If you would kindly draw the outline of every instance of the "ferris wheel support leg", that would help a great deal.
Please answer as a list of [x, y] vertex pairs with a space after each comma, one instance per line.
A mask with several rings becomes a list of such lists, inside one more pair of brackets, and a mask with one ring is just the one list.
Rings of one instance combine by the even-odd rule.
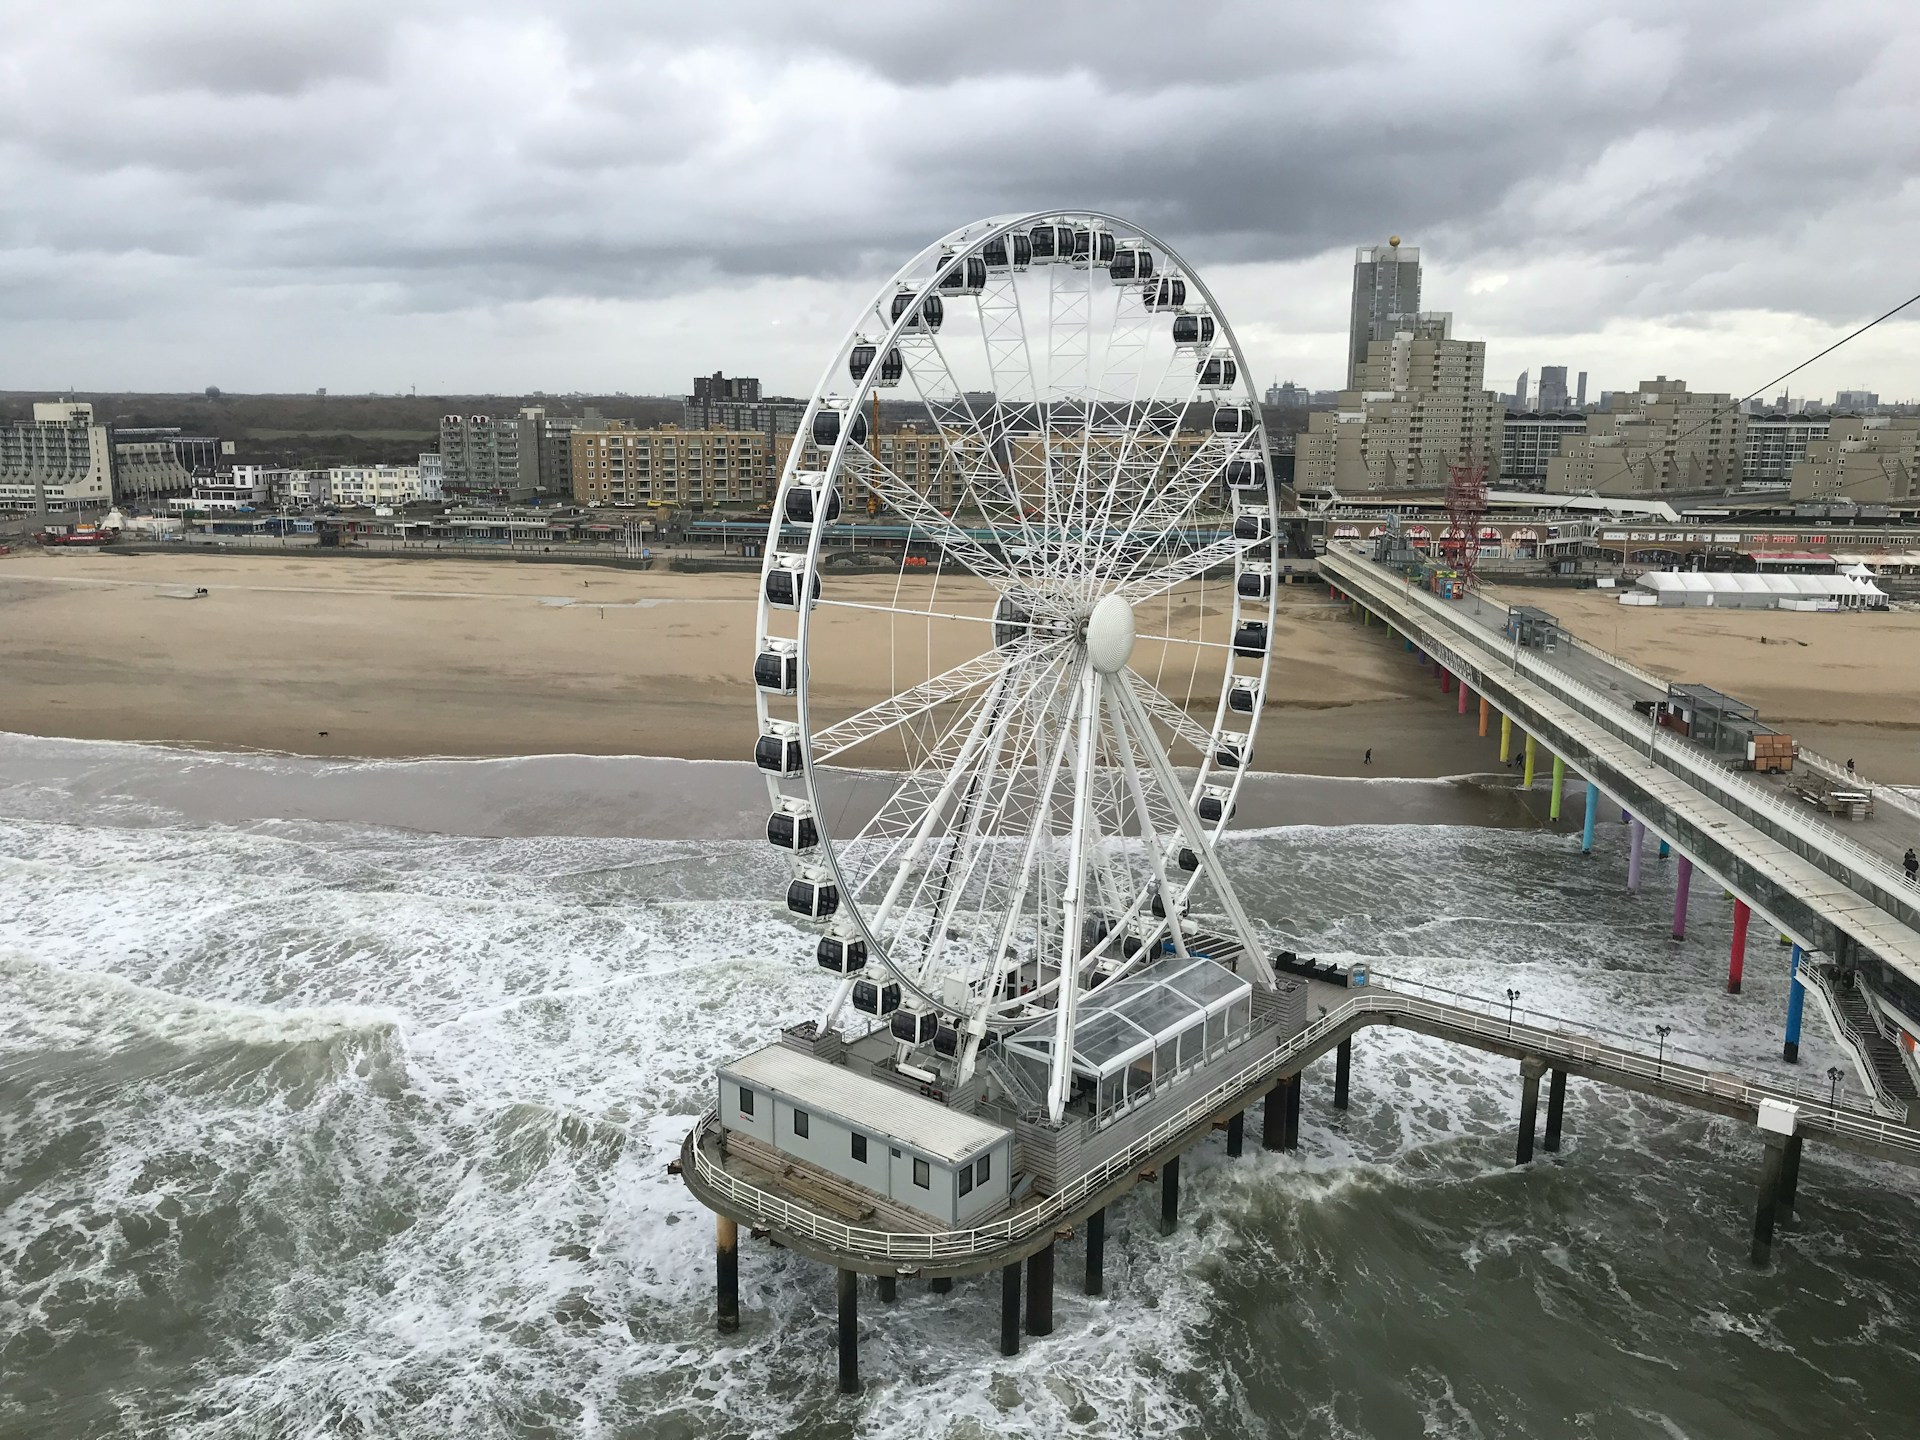
[[1255, 931], [1229, 883], [1218, 858], [1205, 836], [1186, 790], [1182, 788], [1167, 757], [1154, 740], [1151, 723], [1138, 696], [1128, 684], [1123, 683], [1115, 688], [1129, 727], [1143, 740], [1141, 747], [1174, 812], [1187, 843], [1206, 872], [1225, 911], [1235, 939], [1241, 943], [1259, 982], [1271, 988], [1275, 982], [1274, 972]]
[[834, 1027], [839, 1014], [846, 1004], [855, 981], [855, 976], [847, 975], [839, 981], [828, 1004], [825, 1008], [818, 1024], [818, 1032], [823, 1035]]
[[[1165, 856], [1157, 842], [1146, 847], [1157, 890], [1167, 915], [1169, 932], [1177, 956], [1183, 960], [1189, 957], [1174, 890], [1165, 870]], [[1134, 805], [1144, 832], [1148, 824], [1149, 816], [1145, 792], [1139, 773], [1132, 740], [1116, 713], [1113, 725], [1125, 763], [1125, 771]]]
[[1077, 1004], [1083, 892], [1086, 869], [1086, 839], [1101, 688], [1101, 674], [1089, 663], [1082, 665], [1078, 711], [1079, 732], [1075, 766], [1067, 883], [1062, 898], [1062, 925], [1059, 984], [1056, 999], [1056, 1030], [1050, 1077], [1049, 1114], [1054, 1124], [1060, 1122], [1071, 1087], [1073, 1034]]

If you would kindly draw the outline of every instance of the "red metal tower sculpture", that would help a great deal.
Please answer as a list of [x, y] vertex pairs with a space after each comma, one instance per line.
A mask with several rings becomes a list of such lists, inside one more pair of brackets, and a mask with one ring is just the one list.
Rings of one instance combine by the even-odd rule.
[[1487, 512], [1486, 466], [1464, 460], [1450, 466], [1446, 499], [1449, 521], [1448, 532], [1441, 544], [1441, 552], [1458, 576], [1457, 592], [1463, 596], [1476, 592], [1480, 526]]

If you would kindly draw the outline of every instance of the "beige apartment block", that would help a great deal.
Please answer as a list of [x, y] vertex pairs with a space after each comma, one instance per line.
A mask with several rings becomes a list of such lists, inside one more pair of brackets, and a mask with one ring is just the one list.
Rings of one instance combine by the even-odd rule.
[[1661, 377], [1641, 383], [1636, 392], [1613, 394], [1611, 411], [1589, 415], [1586, 435], [1567, 439], [1547, 468], [1546, 490], [1553, 492], [1631, 495], [1667, 492], [1686, 493], [1730, 488], [1740, 484], [1745, 420], [1729, 394], [1688, 392], [1684, 381]]
[[112, 454], [107, 427], [96, 423], [90, 402], [36, 402], [31, 422], [0, 423], [0, 510], [57, 513], [79, 513], [106, 509], [112, 502]]
[[601, 429], [574, 429], [570, 438], [572, 494], [577, 503], [593, 506], [752, 506], [765, 501], [769, 466], [767, 437], [759, 433], [721, 430], [686, 430], [672, 426], [641, 430], [619, 421], [608, 421]]
[[1343, 492], [1445, 487], [1453, 464], [1484, 464], [1490, 481], [1498, 477], [1502, 443], [1503, 410], [1495, 393], [1483, 389], [1484, 342], [1453, 339], [1450, 314], [1422, 314], [1413, 328], [1369, 344], [1365, 360], [1357, 367], [1358, 387], [1342, 393], [1337, 411], [1311, 413], [1308, 432], [1297, 441], [1296, 484], [1309, 488], [1335, 487]]
[[1861, 502], [1891, 502], [1920, 498], [1920, 416], [1833, 418], [1826, 438], [1809, 441], [1806, 459], [1792, 468], [1791, 496], [1795, 501], [1840, 499]]

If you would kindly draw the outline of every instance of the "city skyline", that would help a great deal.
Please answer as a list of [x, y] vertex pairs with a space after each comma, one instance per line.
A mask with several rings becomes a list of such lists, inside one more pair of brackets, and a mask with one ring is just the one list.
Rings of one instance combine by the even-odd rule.
[[[1424, 302], [1485, 343], [1490, 374], [1565, 362], [1590, 372], [1589, 400], [1661, 373], [1743, 395], [1906, 296], [1862, 236], [1904, 234], [1920, 216], [1920, 200], [1894, 183], [1920, 127], [1903, 94], [1920, 27], [1902, 8], [1862, 0], [1814, 34], [1790, 11], [1634, 5], [1591, 23], [1521, 5], [1490, 14], [1469, 46], [1439, 8], [1411, 6], [1390, 35], [1363, 34], [1315, 10], [1227, 6], [1193, 26], [1186, 45], [1142, 51], [1124, 5], [1100, 31], [1015, 6], [975, 6], [964, 29], [927, 14], [852, 20], [797, 5], [613, 26], [596, 6], [564, 6], [538, 18], [484, 5], [401, 16], [356, 3], [286, 16], [213, 3], [151, 11], [105, 3], [20, 16], [9, 38], [12, 82], [0, 100], [0, 156], [16, 201], [0, 243], [0, 388], [468, 393], [682, 393], [686, 375], [719, 369], [761, 375], [770, 394], [807, 394], [846, 323], [902, 258], [955, 223], [988, 213], [1090, 201], [1154, 228], [1207, 277], [1242, 337], [1254, 373], [1336, 390], [1344, 380], [1353, 249], [1398, 234], [1422, 252]], [[1920, 363], [1903, 316], [1789, 382], [1795, 394], [1920, 396]]]

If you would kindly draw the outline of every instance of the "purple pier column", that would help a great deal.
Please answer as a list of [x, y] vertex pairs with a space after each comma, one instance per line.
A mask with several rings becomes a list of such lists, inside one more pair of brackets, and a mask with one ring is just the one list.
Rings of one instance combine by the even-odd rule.
[[1638, 819], [1631, 821], [1627, 889], [1630, 894], [1638, 894], [1640, 887], [1642, 854], [1645, 836], [1645, 827]]
[[1682, 855], [1679, 859], [1678, 865], [1672, 935], [1675, 940], [1684, 940], [1691, 877], [1693, 869], [1692, 861]]

